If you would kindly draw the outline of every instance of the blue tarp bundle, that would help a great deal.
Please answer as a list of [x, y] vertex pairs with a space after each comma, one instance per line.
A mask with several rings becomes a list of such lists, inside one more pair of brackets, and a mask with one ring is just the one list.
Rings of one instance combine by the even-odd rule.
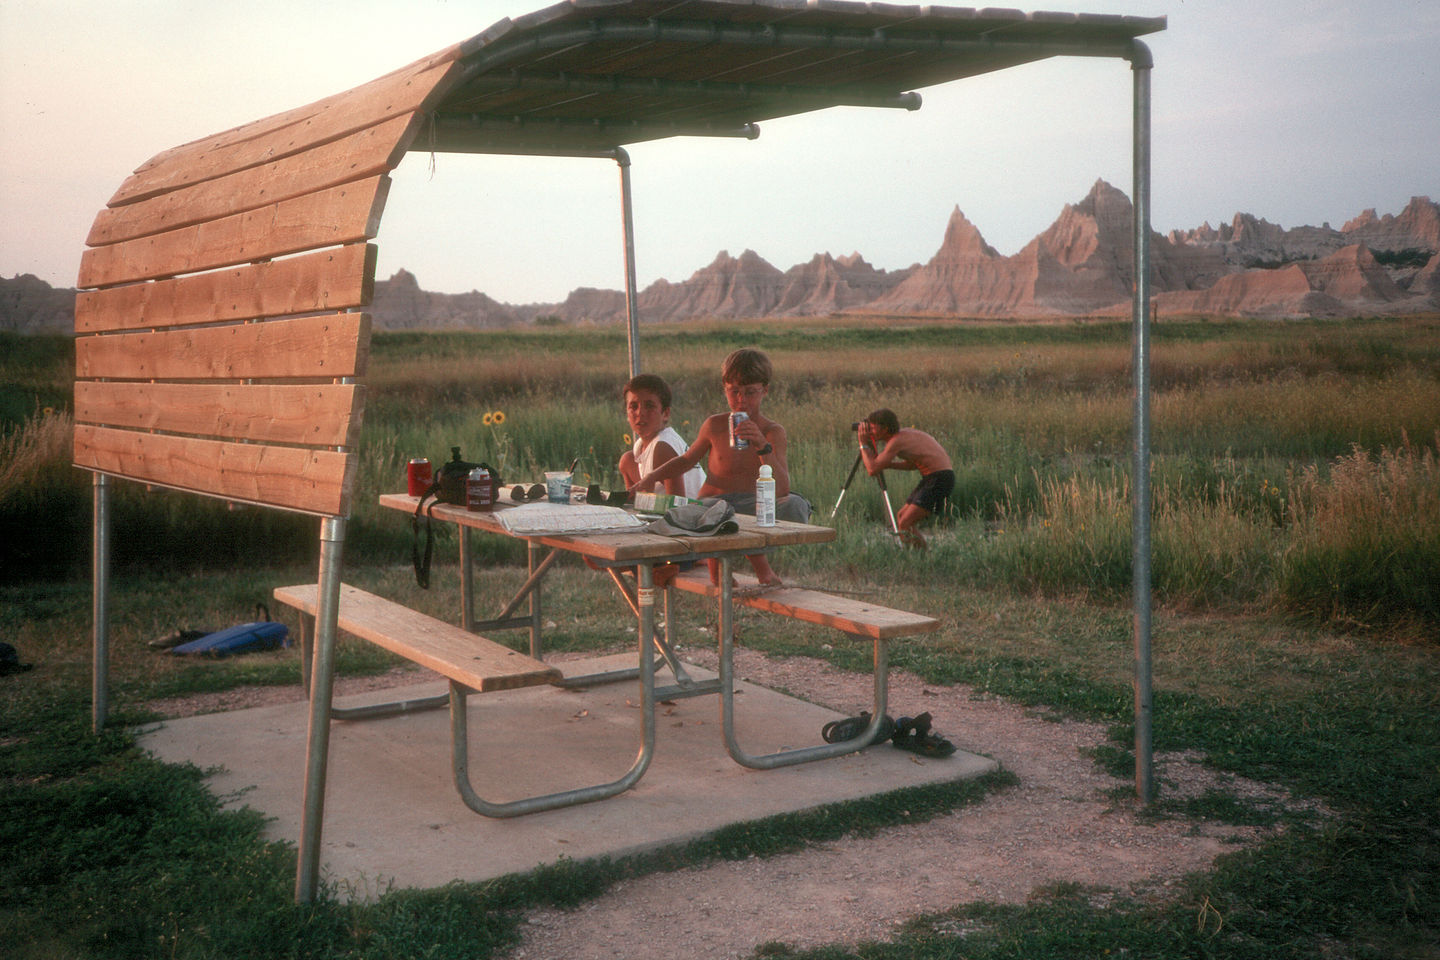
[[174, 647], [171, 652], [178, 655], [196, 655], [223, 656], [274, 649], [289, 646], [288, 628], [285, 624], [265, 620], [236, 625], [201, 637]]

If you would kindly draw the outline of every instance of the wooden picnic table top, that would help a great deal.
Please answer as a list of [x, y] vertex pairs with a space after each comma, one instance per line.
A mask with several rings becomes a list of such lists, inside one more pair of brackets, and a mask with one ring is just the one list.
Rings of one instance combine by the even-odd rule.
[[[501, 521], [498, 515], [523, 505], [498, 502], [492, 511], [470, 511], [460, 505], [440, 504], [425, 509], [437, 519], [512, 538], [532, 540], [598, 560], [613, 562], [665, 561], [677, 558], [696, 557], [743, 556], [762, 552], [772, 547], [829, 542], [836, 538], [836, 531], [830, 527], [781, 521], [772, 527], [760, 527], [753, 516], [735, 515], [739, 528], [737, 533], [701, 536], [680, 536], [649, 533], [642, 528], [632, 530], [545, 534], [526, 536], [510, 532]], [[378, 502], [385, 507], [414, 514], [420, 499], [403, 493], [381, 494]]]

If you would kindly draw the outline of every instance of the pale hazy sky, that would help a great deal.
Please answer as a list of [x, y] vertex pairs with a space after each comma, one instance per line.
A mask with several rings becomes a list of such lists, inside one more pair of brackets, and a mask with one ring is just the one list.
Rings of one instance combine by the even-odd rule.
[[[900, 269], [935, 254], [951, 211], [958, 206], [1000, 253], [1014, 254], [1102, 178], [1131, 193], [1131, 70], [1123, 60], [1054, 59], [922, 91], [925, 106], [915, 113], [847, 108], [763, 123], [756, 142], [679, 139], [631, 146], [639, 284], [684, 279], [723, 251], [752, 249], [783, 271], [819, 252], [860, 253], [879, 268]], [[90, 221], [134, 167], [170, 147], [341, 92], [481, 32], [496, 21], [549, 5], [540, 0], [253, 0], [239, 5], [193, 0], [0, 0], [0, 277], [30, 272], [56, 286], [73, 286]], [[1159, 231], [1225, 222], [1242, 210], [1288, 227], [1343, 222], [1366, 208], [1397, 214], [1414, 194], [1440, 199], [1440, 18], [1438, 0], [1052, 0], [1030, 9], [1169, 16], [1169, 30], [1143, 39], [1154, 53], [1152, 226]], [[397, 170], [378, 239], [382, 280], [404, 266], [430, 291], [477, 290], [511, 303], [559, 299], [576, 286], [622, 286], [618, 171], [611, 161], [437, 156], [411, 153]]]

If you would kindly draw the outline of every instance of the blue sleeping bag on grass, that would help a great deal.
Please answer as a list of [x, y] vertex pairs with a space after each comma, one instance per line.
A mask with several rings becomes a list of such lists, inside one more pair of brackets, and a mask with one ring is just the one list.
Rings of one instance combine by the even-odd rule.
[[288, 627], [284, 624], [270, 621], [268, 610], [264, 604], [258, 604], [256, 609], [264, 614], [264, 619], [234, 626], [207, 634], [199, 638], [173, 647], [170, 652], [179, 655], [203, 655], [219, 657], [289, 647]]

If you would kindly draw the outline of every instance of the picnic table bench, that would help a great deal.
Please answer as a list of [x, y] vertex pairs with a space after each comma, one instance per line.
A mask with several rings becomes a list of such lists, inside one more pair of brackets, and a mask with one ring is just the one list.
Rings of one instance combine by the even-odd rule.
[[[680, 572], [667, 586], [667, 613], [671, 609], [670, 594], [677, 590], [719, 600], [722, 685], [733, 685], [733, 677], [724, 674], [733, 669], [734, 630], [729, 611], [734, 603], [750, 608], [838, 630], [850, 636], [871, 639], [873, 646], [873, 700], [870, 722], [853, 740], [867, 745], [880, 735], [888, 706], [888, 644], [894, 638], [936, 631], [941, 625], [938, 619], [803, 587], [783, 585], [761, 587], [755, 577], [722, 570], [721, 585], [712, 584], [708, 570], [698, 567]], [[758, 770], [826, 755], [826, 747], [811, 747], [758, 757], [747, 755], [734, 740], [731, 705], [722, 700], [722, 720], [727, 746], [736, 761]]]
[[[489, 692], [550, 683], [561, 678], [560, 670], [479, 635], [342, 582], [337, 629], [376, 644], [419, 665], [440, 674], [474, 692]], [[300, 612], [301, 660], [304, 687], [309, 690], [309, 668], [307, 664], [313, 649], [314, 622], [318, 611], [318, 584], [309, 583], [273, 589], [274, 599]], [[361, 715], [349, 714], [337, 707], [332, 714], [339, 719], [377, 715], [374, 708]]]
[[[446, 677], [451, 685], [447, 696], [387, 702], [366, 707], [332, 708], [330, 717], [337, 720], [359, 720], [449, 705], [451, 721], [452, 767], [456, 788], [467, 807], [480, 814], [497, 818], [512, 817], [610, 797], [634, 785], [648, 766], [651, 750], [643, 750], [629, 770], [617, 780], [501, 802], [485, 800], [474, 788], [469, 775], [469, 717], [467, 701], [470, 695], [555, 683], [563, 677], [558, 669], [482, 636], [344, 583], [340, 584], [337, 629], [373, 643]], [[319, 584], [304, 584], [274, 589], [273, 598], [301, 612], [302, 665], [309, 656], [315, 619], [319, 611]]]
[[[750, 575], [733, 574], [737, 591], [734, 602], [746, 607], [832, 628], [851, 635], [881, 641], [938, 630], [942, 622], [933, 617], [891, 608], [865, 600], [837, 595], [814, 589], [783, 584], [773, 587], [761, 587], [757, 579]], [[692, 568], [678, 574], [673, 581], [674, 589], [714, 598], [720, 597], [720, 587], [710, 582], [707, 570]]]

